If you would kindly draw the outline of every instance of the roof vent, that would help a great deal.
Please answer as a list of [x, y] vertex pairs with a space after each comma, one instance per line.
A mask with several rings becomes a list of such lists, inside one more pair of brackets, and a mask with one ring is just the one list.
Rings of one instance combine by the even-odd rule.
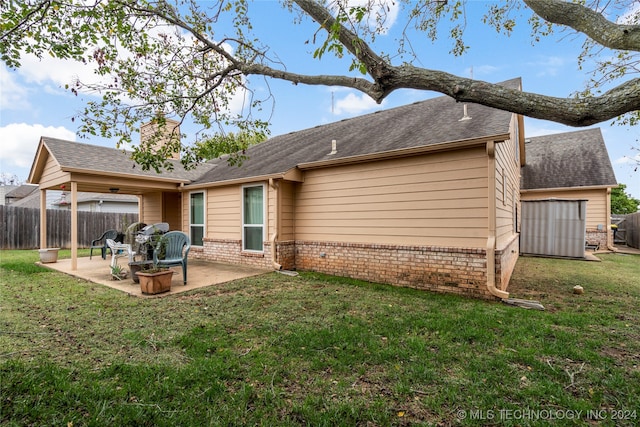
[[524, 141], [526, 143], [530, 143], [531, 141], [531, 139], [529, 138], [525, 138]]
[[468, 115], [467, 106], [467, 104], [464, 104], [463, 107], [463, 117], [457, 121], [462, 121], [471, 120], [472, 118], [472, 117]]
[[329, 155], [333, 155], [337, 154], [337, 142], [334, 138], [334, 140], [332, 140], [332, 150], [329, 154]]

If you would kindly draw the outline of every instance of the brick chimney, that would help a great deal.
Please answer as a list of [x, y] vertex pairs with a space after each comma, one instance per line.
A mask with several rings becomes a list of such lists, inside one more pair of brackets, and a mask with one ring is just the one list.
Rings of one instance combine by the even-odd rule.
[[[164, 118], [165, 124], [161, 129], [159, 125], [155, 120], [142, 124], [140, 128], [140, 132], [141, 144], [153, 138], [157, 139], [152, 144], [155, 152], [159, 148], [164, 146], [173, 139], [180, 139], [180, 131], [179, 122], [172, 119]], [[171, 159], [180, 160], [180, 153], [172, 153]], [[157, 135], [158, 131], [162, 134]]]

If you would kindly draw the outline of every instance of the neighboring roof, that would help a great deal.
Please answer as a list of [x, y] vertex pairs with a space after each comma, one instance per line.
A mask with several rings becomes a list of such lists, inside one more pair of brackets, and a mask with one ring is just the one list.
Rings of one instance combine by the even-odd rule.
[[[77, 200], [78, 204], [91, 202], [96, 201], [124, 203], [138, 203], [138, 197], [134, 195], [121, 194], [101, 193], [77, 192]], [[70, 198], [68, 194], [64, 195], [65, 200], [65, 204], [70, 204]], [[62, 197], [52, 204], [59, 205], [62, 200]]]
[[[225, 157], [208, 162], [214, 167], [191, 184], [196, 185], [252, 177], [282, 174], [301, 164], [346, 158], [461, 141], [509, 135], [512, 113], [507, 112], [476, 104], [467, 104], [469, 120], [459, 120], [463, 117], [464, 105], [447, 96], [442, 96], [412, 104], [340, 121], [275, 137], [249, 148], [246, 153], [248, 157], [240, 167], [229, 165]], [[502, 85], [519, 89], [521, 82], [519, 78], [502, 83]], [[330, 156], [332, 139], [337, 141], [337, 153]]]
[[47, 137], [42, 137], [42, 141], [50, 153], [55, 159], [63, 170], [67, 169], [93, 171], [118, 174], [136, 175], [141, 177], [162, 178], [188, 182], [200, 176], [209, 166], [203, 165], [196, 169], [186, 170], [179, 160], [169, 160], [174, 167], [173, 171], [162, 171], [161, 175], [152, 170], [145, 171], [131, 159], [131, 152], [105, 147]]
[[24, 184], [10, 190], [5, 194], [5, 198], [21, 199], [29, 195], [38, 189], [37, 185]]
[[617, 183], [600, 128], [584, 130], [529, 138], [525, 140], [526, 158], [526, 165], [522, 167], [521, 184], [521, 190], [601, 186], [616, 186]]
[[[78, 204], [98, 200], [124, 203], [138, 203], [138, 197], [134, 195], [102, 193], [96, 193], [78, 192]], [[11, 203], [11, 206], [27, 208], [40, 208], [40, 191], [34, 191], [22, 198]], [[50, 191], [47, 194], [53, 193], [56, 200], [50, 204], [53, 205], [59, 205], [60, 198], [55, 195], [57, 193], [59, 196], [62, 192], [58, 190]], [[39, 186], [32, 186], [37, 189]], [[70, 202], [69, 197], [66, 201]]]
[[5, 196], [11, 192], [12, 191], [18, 188], [18, 186], [14, 185], [0, 185], [0, 204], [4, 204], [5, 202]]
[[78, 202], [102, 201], [107, 202], [137, 203], [139, 199], [136, 195], [120, 194], [100, 193], [96, 193], [78, 192]]
[[33, 208], [40, 208], [40, 191], [34, 191], [26, 196], [11, 202], [10, 206], [14, 207]]

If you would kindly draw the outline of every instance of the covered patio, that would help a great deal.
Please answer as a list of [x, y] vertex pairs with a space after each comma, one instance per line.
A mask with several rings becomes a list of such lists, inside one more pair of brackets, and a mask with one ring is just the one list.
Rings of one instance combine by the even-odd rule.
[[58, 260], [57, 262], [40, 264], [44, 267], [65, 273], [75, 277], [103, 285], [126, 293], [132, 296], [148, 298], [161, 297], [189, 291], [196, 289], [212, 286], [243, 278], [265, 274], [267, 270], [244, 266], [210, 262], [190, 259], [188, 263], [188, 278], [187, 285], [183, 285], [182, 278], [182, 272], [180, 267], [171, 268], [174, 272], [170, 291], [154, 295], [142, 294], [139, 284], [133, 282], [130, 276], [122, 280], [112, 280], [110, 272], [110, 255], [105, 261], [99, 256], [94, 256], [92, 260], [87, 257], [77, 258], [77, 264], [74, 270], [73, 265], [73, 259]]
[[71, 256], [69, 271], [80, 272], [81, 268], [78, 256], [78, 211], [77, 194], [82, 191], [86, 192], [135, 195], [139, 197], [139, 221], [149, 224], [161, 222], [169, 223], [171, 230], [183, 230], [183, 212], [189, 208], [183, 204], [182, 197], [183, 186], [208, 169], [210, 165], [204, 164], [193, 170], [186, 170], [178, 160], [168, 160], [173, 167], [160, 173], [153, 170], [143, 170], [130, 158], [130, 154], [121, 150], [46, 137], [42, 137], [30, 173], [28, 182], [39, 185], [41, 194], [40, 239], [40, 248], [47, 248], [46, 196], [47, 190], [59, 190], [68, 191], [70, 196], [71, 230], [70, 242]]

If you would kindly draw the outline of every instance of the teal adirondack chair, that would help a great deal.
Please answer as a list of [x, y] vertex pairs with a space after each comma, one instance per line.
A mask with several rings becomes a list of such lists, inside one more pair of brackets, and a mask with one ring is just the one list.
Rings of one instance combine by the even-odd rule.
[[191, 246], [190, 239], [187, 234], [179, 231], [170, 231], [163, 235], [160, 239], [153, 253], [153, 261], [155, 266], [160, 267], [164, 267], [181, 266], [183, 271], [183, 284], [187, 285], [187, 257]]

